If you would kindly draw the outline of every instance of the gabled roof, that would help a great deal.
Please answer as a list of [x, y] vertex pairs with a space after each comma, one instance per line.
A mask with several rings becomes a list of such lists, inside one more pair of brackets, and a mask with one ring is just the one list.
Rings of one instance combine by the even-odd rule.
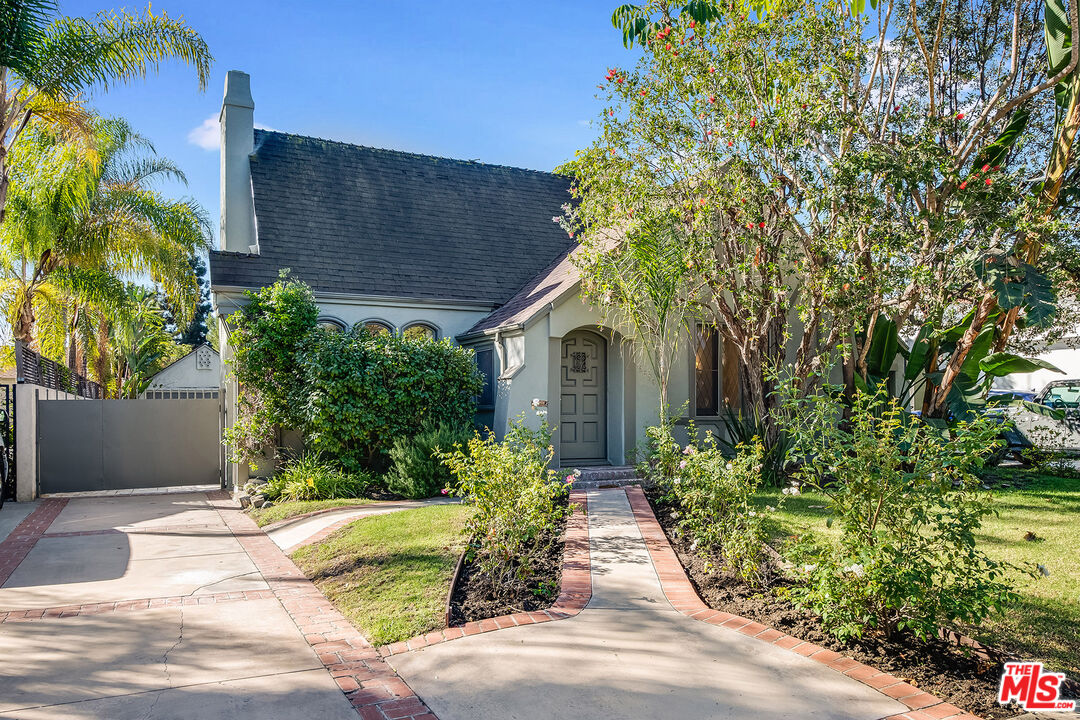
[[280, 268], [289, 268], [317, 292], [464, 301], [495, 306], [503, 304], [542, 269], [565, 252], [571, 241], [552, 219], [570, 199], [568, 178], [542, 172], [371, 148], [270, 131], [255, 130], [255, 149], [250, 162], [260, 254], [213, 252], [209, 261], [213, 287], [257, 288], [276, 282]]
[[484, 318], [459, 337], [463, 338], [502, 329], [523, 326], [536, 316], [546, 311], [551, 305], [577, 286], [580, 276], [578, 269], [572, 263], [571, 256], [578, 249], [575, 247], [565, 252], [539, 274], [531, 280], [503, 305]]
[[196, 351], [203, 347], [207, 347], [209, 349], [216, 355], [220, 356], [219, 352], [208, 342], [204, 342], [194, 346], [187, 353], [171, 362], [156, 373], [151, 378], [151, 380], [162, 374], [179, 363], [180, 363], [193, 356]]

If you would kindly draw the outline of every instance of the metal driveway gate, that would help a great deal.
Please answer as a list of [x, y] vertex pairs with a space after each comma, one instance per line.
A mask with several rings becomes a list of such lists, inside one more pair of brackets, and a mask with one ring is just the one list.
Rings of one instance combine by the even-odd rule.
[[37, 401], [39, 494], [47, 493], [157, 487], [220, 483], [220, 401], [216, 399], [164, 400], [127, 400], [64, 399]]

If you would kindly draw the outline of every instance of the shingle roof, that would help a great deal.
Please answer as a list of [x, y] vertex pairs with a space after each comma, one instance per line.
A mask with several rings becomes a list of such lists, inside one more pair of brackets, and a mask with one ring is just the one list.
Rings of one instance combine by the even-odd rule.
[[568, 178], [543, 172], [371, 148], [257, 129], [251, 167], [260, 254], [211, 252], [210, 269], [213, 285], [255, 288], [274, 283], [281, 268], [287, 268], [317, 291], [367, 295], [473, 301], [498, 306], [565, 251], [571, 242], [552, 219], [570, 199]]
[[568, 250], [523, 287], [503, 305], [484, 318], [462, 335], [466, 336], [492, 330], [522, 325], [575, 286], [580, 278], [579, 271], [571, 262], [572, 250]]

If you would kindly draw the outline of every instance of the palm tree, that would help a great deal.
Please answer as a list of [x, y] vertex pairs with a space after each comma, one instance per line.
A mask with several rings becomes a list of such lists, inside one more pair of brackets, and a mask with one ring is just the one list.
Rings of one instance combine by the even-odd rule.
[[98, 349], [103, 354], [108, 354], [111, 366], [111, 374], [116, 383], [116, 396], [122, 398], [134, 398], [146, 388], [152, 376], [159, 371], [168, 354], [169, 348], [175, 344], [165, 325], [162, 308], [155, 294], [144, 288], [130, 285], [127, 290], [128, 303], [127, 308], [112, 324], [106, 346]]
[[[187, 181], [181, 171], [168, 160], [155, 154], [152, 146], [121, 119], [91, 119], [89, 139], [67, 139], [43, 121], [32, 121], [9, 157], [12, 180], [8, 201], [9, 219], [0, 227], [1, 297], [6, 302], [14, 339], [36, 344], [47, 354], [57, 358], [75, 341], [82, 316], [91, 309], [116, 312], [128, 303], [124, 281], [148, 278], [161, 287], [171, 306], [188, 316], [198, 302], [200, 288], [189, 258], [210, 247], [209, 221], [204, 211], [191, 200], [170, 200], [152, 189], [155, 181], [166, 178]], [[94, 334], [85, 323], [81, 335], [89, 341]]]
[[34, 118], [61, 124], [71, 130], [85, 127], [89, 118], [80, 101], [95, 90], [145, 77], [149, 71], [156, 71], [165, 60], [178, 59], [194, 68], [201, 89], [205, 88], [212, 58], [204, 39], [181, 20], [171, 18], [165, 13], [155, 14], [148, 8], [145, 14], [132, 15], [124, 11], [103, 11], [92, 19], [60, 16], [56, 0], [0, 0], [0, 223], [4, 222], [6, 198], [10, 181], [7, 155]]

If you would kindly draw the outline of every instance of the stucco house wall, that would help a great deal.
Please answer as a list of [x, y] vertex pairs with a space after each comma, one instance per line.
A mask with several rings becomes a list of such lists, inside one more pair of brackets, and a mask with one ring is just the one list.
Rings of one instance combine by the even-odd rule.
[[204, 344], [194, 349], [183, 357], [175, 361], [152, 377], [145, 391], [139, 396], [143, 398], [153, 398], [160, 395], [162, 391], [219, 391], [221, 375], [221, 360], [218, 350]]

